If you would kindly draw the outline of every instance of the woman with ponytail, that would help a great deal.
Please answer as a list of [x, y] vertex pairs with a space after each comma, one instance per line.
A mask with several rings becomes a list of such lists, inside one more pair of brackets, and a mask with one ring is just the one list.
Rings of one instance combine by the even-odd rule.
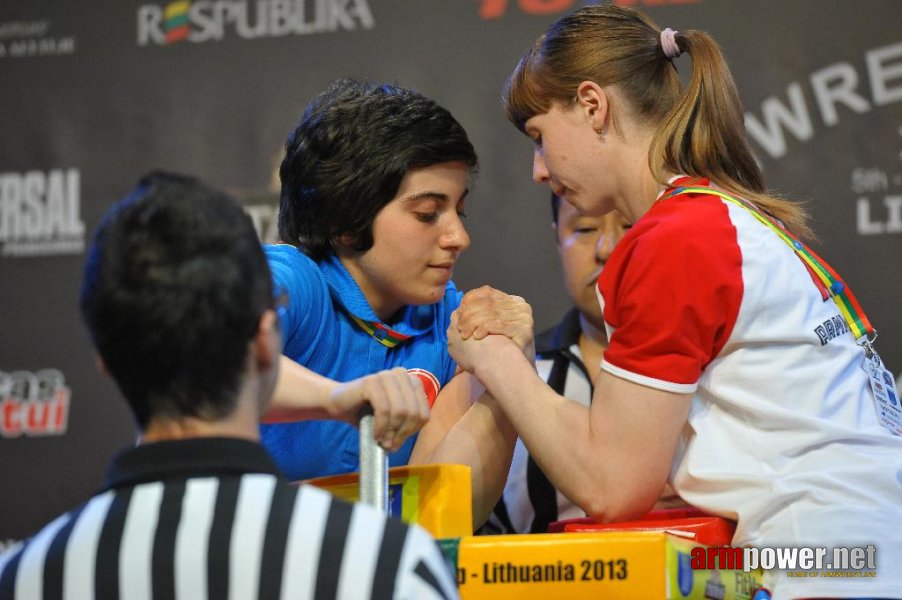
[[[600, 274], [597, 289], [609, 338], [590, 408], [561, 398], [535, 376], [520, 350], [504, 336], [471, 335], [482, 316], [465, 301], [452, 319], [448, 344], [459, 365], [475, 374], [505, 410], [532, 455], [555, 486], [595, 518], [608, 522], [639, 517], [653, 505], [668, 481], [685, 502], [737, 521], [734, 546], [826, 548], [828, 563], [834, 547], [874, 549], [876, 561], [863, 569], [876, 577], [793, 577], [771, 570], [764, 577], [775, 598], [902, 597], [902, 494], [902, 421], [896, 391], [872, 344], [875, 332], [848, 287], [805, 243], [813, 237], [802, 207], [768, 193], [745, 135], [742, 109], [732, 75], [715, 41], [704, 32], [662, 30], [634, 9], [593, 4], [560, 18], [524, 55], [508, 81], [505, 97], [508, 118], [534, 142], [533, 178], [590, 215], [617, 210], [632, 223]], [[684, 87], [676, 66], [692, 70]]]

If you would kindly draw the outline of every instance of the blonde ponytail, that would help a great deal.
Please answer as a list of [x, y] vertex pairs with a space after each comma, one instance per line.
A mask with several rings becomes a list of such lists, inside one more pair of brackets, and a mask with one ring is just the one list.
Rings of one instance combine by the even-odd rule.
[[690, 30], [675, 35], [674, 40], [681, 51], [691, 56], [692, 70], [691, 78], [680, 100], [664, 119], [652, 141], [649, 152], [649, 167], [654, 177], [662, 184], [666, 183], [667, 173], [678, 173], [707, 178], [721, 187], [750, 201], [779, 220], [796, 235], [807, 238], [815, 237], [808, 224], [808, 215], [800, 204], [768, 194], [745, 132], [742, 106], [734, 80], [719, 47], [706, 32]]

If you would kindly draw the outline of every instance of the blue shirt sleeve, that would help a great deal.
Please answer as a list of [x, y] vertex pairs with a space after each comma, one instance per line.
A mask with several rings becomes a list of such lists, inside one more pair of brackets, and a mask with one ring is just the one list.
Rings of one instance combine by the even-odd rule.
[[331, 299], [327, 284], [317, 264], [297, 248], [293, 246], [281, 244], [264, 246], [264, 250], [272, 275], [275, 295], [284, 294], [288, 302], [280, 314], [280, 324], [283, 340], [283, 353], [305, 365], [305, 355], [311, 351], [319, 328], [326, 321], [325, 313], [331, 310]]

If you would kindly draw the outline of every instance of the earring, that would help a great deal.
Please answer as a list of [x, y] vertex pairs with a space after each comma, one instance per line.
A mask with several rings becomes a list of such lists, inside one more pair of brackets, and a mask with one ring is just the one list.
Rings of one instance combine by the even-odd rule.
[[599, 130], [594, 130], [597, 135], [601, 138], [605, 137], [607, 133], [607, 129], [603, 128]]

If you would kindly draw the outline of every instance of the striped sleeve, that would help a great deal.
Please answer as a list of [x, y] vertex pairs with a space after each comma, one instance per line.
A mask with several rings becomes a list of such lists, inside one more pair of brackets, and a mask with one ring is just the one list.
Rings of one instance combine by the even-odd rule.
[[433, 599], [455, 599], [459, 597], [456, 585], [451, 568], [438, 545], [427, 531], [416, 525], [406, 526], [398, 522], [391, 522], [388, 527], [399, 527], [406, 531], [405, 540], [399, 562], [396, 578], [394, 593], [390, 598], [399, 599], [410, 598]]
[[26, 542], [18, 542], [0, 556], [0, 600], [12, 600], [14, 596], [15, 579], [18, 571], [18, 565], [23, 551], [26, 546]]
[[[338, 598], [365, 598], [360, 589], [371, 589], [377, 573], [377, 563], [380, 558], [381, 543], [387, 520], [380, 514], [374, 515], [366, 505], [358, 504], [353, 506], [343, 550], [337, 588]], [[382, 597], [373, 592], [372, 598]]]
[[44, 567], [50, 547], [59, 532], [71, 522], [71, 516], [67, 514], [59, 517], [45, 527], [18, 551], [11, 551], [11, 556], [6, 563], [0, 576], [0, 598], [42, 598], [44, 585]]
[[95, 497], [80, 507], [57, 519], [40, 532], [18, 557], [10, 556], [7, 563], [9, 569], [0, 568], [5, 573], [0, 576], [0, 598], [43, 598], [47, 600], [66, 598], [89, 598], [95, 596], [94, 580], [96, 559], [102, 528], [114, 496], [111, 491]]

